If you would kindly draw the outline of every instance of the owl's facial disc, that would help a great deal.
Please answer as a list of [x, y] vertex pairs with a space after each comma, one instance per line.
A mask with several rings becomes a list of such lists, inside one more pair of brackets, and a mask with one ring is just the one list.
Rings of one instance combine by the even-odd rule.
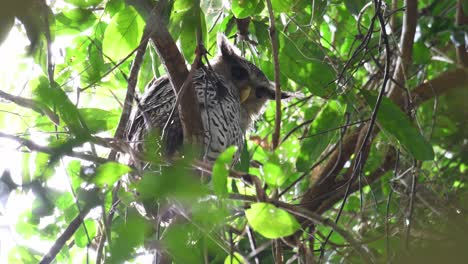
[[247, 85], [245, 87], [241, 89], [240, 94], [240, 102], [242, 103], [246, 101], [249, 97], [252, 89], [251, 86]]

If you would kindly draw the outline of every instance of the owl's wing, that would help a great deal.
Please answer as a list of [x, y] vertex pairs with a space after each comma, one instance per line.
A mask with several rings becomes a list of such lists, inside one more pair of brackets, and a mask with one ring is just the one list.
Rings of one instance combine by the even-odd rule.
[[[126, 139], [133, 144], [136, 145], [138, 150], [143, 150], [142, 145], [143, 141], [150, 131], [148, 129], [160, 136], [170, 115], [175, 103], [175, 96], [171, 85], [167, 77], [162, 77], [150, 83], [146, 93], [144, 94], [132, 115], [128, 126], [127, 127]], [[183, 142], [183, 131], [181, 125], [179, 116], [176, 110], [164, 133], [163, 144], [163, 154], [169, 157], [173, 155], [181, 146]], [[154, 140], [160, 141], [158, 138]]]

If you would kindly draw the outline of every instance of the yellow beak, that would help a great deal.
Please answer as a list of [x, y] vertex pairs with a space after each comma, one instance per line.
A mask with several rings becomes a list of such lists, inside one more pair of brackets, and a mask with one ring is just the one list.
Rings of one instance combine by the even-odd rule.
[[240, 102], [242, 103], [246, 101], [250, 95], [251, 91], [252, 90], [250, 86], [247, 86], [243, 89], [241, 89], [240, 94]]

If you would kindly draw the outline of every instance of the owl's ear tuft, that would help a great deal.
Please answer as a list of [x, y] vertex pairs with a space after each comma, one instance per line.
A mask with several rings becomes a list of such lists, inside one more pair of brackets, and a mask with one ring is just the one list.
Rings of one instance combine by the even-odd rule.
[[228, 60], [232, 60], [238, 58], [240, 52], [239, 51], [235, 46], [231, 44], [224, 34], [218, 34], [217, 39], [218, 50], [222, 57]]

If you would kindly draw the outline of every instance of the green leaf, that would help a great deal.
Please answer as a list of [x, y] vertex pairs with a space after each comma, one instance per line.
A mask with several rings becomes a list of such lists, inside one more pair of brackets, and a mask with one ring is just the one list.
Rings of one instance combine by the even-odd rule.
[[243, 264], [245, 263], [244, 259], [239, 253], [235, 252], [232, 254], [227, 256], [224, 262], [224, 264]]
[[301, 85], [306, 87], [315, 95], [323, 97], [328, 95], [332, 89], [331, 88], [335, 79], [335, 73], [332, 67], [326, 63], [323, 62], [323, 53], [318, 49], [311, 48], [304, 44], [298, 47], [299, 40], [293, 40], [287, 35], [282, 32], [278, 35], [279, 43], [279, 57], [281, 73], [288, 77], [288, 78]]
[[93, 12], [89, 10], [78, 8], [74, 8], [76, 9], [66, 10], [56, 15], [56, 34], [76, 34], [80, 33], [90, 27], [96, 22], [97, 18]]
[[254, 15], [257, 10], [257, 7], [261, 1], [259, 0], [233, 0], [232, 3], [232, 11], [237, 18], [241, 19], [250, 16]]
[[110, 246], [110, 255], [104, 263], [123, 263], [132, 257], [132, 254], [138, 247], [143, 245], [146, 236], [151, 229], [151, 225], [136, 212], [133, 210], [131, 210], [126, 214], [125, 219], [120, 218], [118, 222], [113, 224], [112, 227], [114, 232]]
[[94, 183], [100, 187], [104, 187], [105, 185], [109, 186], [113, 186], [114, 183], [123, 175], [131, 171], [131, 168], [125, 165], [119, 163], [113, 162], [107, 162], [107, 163], [100, 165], [96, 170], [96, 176], [93, 180]]
[[333, 90], [335, 77], [335, 73], [332, 67], [326, 63], [319, 61], [298, 61], [280, 54], [280, 64], [282, 73], [298, 84], [306, 87], [314, 95], [322, 97], [328, 96]]
[[244, 141], [244, 146], [240, 155], [240, 162], [235, 165], [235, 170], [247, 173], [249, 172], [250, 162], [250, 156], [248, 148], [247, 143], [248, 142]]
[[[163, 241], [165, 248], [167, 249], [174, 261], [173, 263], [203, 263], [202, 250], [200, 250], [201, 245], [198, 243], [201, 238], [202, 234], [196, 231], [194, 225], [184, 224], [180, 224], [176, 223], [165, 230]], [[182, 244], [181, 241], [185, 241]], [[188, 243], [186, 242], [191, 241]]]
[[277, 187], [281, 186], [287, 179], [286, 175], [283, 171], [280, 165], [270, 162], [264, 165], [262, 169], [263, 171], [263, 177], [265, 181], [265, 182], [272, 186]]
[[244, 210], [249, 224], [254, 230], [262, 235], [267, 238], [272, 239], [288, 236], [293, 234], [300, 228], [300, 224], [298, 222], [295, 217], [294, 217], [286, 211], [268, 203], [256, 203], [252, 204], [250, 209]]
[[41, 261], [42, 257], [33, 253], [34, 252], [26, 247], [25, 247], [17, 245], [18, 246], [13, 247], [8, 253], [8, 259], [7, 263], [38, 263]]
[[139, 44], [143, 31], [145, 25], [144, 21], [138, 13], [133, 7], [127, 7], [113, 16], [104, 34], [103, 45], [103, 51], [106, 55], [115, 60], [121, 59], [130, 54]]
[[65, 2], [69, 3], [75, 6], [85, 8], [93, 6], [96, 6], [102, 2], [104, 0], [65, 0]]
[[108, 131], [115, 128], [119, 119], [120, 115], [113, 111], [107, 111], [102, 109], [96, 108], [80, 108], [79, 112], [81, 116], [85, 121], [89, 129], [90, 133], [96, 133], [104, 131]]
[[70, 100], [67, 95], [56, 83], [51, 85], [46, 77], [42, 76], [39, 79], [39, 83], [35, 89], [35, 93], [39, 100], [52, 108], [56, 108], [59, 113], [61, 120], [63, 120], [72, 133], [78, 138], [89, 138], [90, 136], [89, 131], [87, 130], [85, 125], [80, 118], [78, 110], [74, 104]]
[[186, 11], [190, 9], [194, 6], [195, 2], [195, 0], [177, 0], [174, 2], [173, 9], [174, 11], [178, 11], [178, 12], [182, 11]]
[[467, 10], [466, 12], [467, 9], [468, 11], [468, 0], [462, 0], [461, 4], [462, 3], [463, 10], [466, 15]]
[[36, 156], [35, 163], [35, 171], [33, 176], [36, 180], [38, 177], [42, 178], [47, 179], [54, 175], [55, 170], [54, 165], [55, 164], [50, 165], [50, 155], [45, 153], [42, 153], [38, 152]]
[[[380, 105], [377, 115], [377, 119], [384, 129], [393, 135], [413, 156], [415, 158], [419, 160], [434, 160], [434, 152], [432, 146], [419, 132], [413, 125], [405, 113], [387, 97], [384, 97]], [[377, 96], [367, 91], [362, 91], [362, 93], [367, 102], [373, 109], [377, 100]]]
[[126, 8], [125, 0], [110, 0], [106, 2], [105, 11], [111, 16], [113, 16], [120, 11]]
[[358, 15], [362, 8], [368, 2], [365, 0], [346, 0], [348, 1], [344, 1], [344, 3], [347, 8], [349, 12], [356, 16]]
[[431, 58], [431, 54], [430, 49], [428, 49], [422, 41], [419, 41], [415, 43], [413, 47], [413, 60], [415, 64], [426, 64], [430, 62]]
[[217, 159], [213, 166], [213, 173], [212, 180], [214, 192], [218, 195], [222, 197], [226, 196], [228, 192], [227, 185], [227, 179], [229, 172], [229, 167], [232, 163], [233, 158], [237, 150], [237, 146], [231, 146], [224, 151]]
[[187, 15], [182, 19], [181, 30], [179, 37], [180, 43], [184, 57], [189, 63], [193, 62], [195, 55], [195, 51], [197, 43], [196, 42], [196, 33], [197, 27], [196, 16]]
[[[152, 48], [149, 44], [144, 55], [143, 61], [141, 66], [141, 70], [139, 72], [137, 85], [138, 89], [140, 92], [144, 92], [146, 86], [154, 77], [154, 72], [152, 69], [153, 65], [157, 63], [158, 62], [158, 58], [152, 56], [152, 52], [153, 52]], [[158, 76], [160, 75], [155, 75]]]
[[89, 43], [87, 50], [87, 57], [85, 58], [87, 66], [85, 67], [80, 79], [82, 84], [90, 84], [99, 82], [104, 74], [108, 70], [108, 66], [105, 63], [103, 56], [102, 49], [102, 45], [101, 41], [97, 39], [92, 39]]
[[[92, 219], [86, 219], [83, 224], [79, 227], [74, 236], [76, 245], [81, 248], [85, 248], [92, 240], [96, 234], [96, 224], [94, 220]], [[89, 237], [91, 241], [88, 240]]]
[[143, 200], [154, 200], [169, 196], [193, 201], [199, 197], [206, 194], [205, 186], [200, 181], [195, 179], [195, 177], [191, 177], [191, 171], [187, 169], [190, 167], [189, 163], [190, 157], [185, 155], [185, 159], [176, 161], [172, 166], [163, 166], [162, 171], [157, 173], [147, 172], [145, 173], [140, 181], [135, 184], [136, 189], [139, 194], [139, 198]]
[[291, 9], [295, 1], [293, 0], [272, 0], [271, 3], [274, 11], [279, 12], [286, 12], [291, 11]]
[[309, 170], [312, 165], [320, 156], [332, 140], [336, 137], [339, 132], [339, 130], [328, 131], [342, 125], [343, 119], [344, 108], [338, 101], [329, 101], [325, 107], [320, 111], [315, 119], [311, 124], [309, 132], [304, 140], [302, 141], [300, 154], [296, 163], [297, 168], [301, 171]]

